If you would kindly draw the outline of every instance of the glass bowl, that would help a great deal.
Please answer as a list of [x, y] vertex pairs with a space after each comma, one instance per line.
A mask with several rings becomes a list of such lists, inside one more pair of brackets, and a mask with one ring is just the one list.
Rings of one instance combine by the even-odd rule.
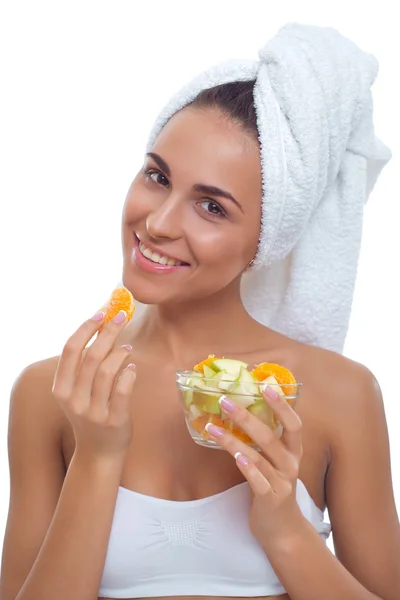
[[[281, 437], [283, 429], [272, 410], [263, 398], [261, 389], [265, 382], [256, 382], [251, 384], [252, 393], [232, 391], [232, 388], [237, 388], [237, 379], [225, 377], [223, 381], [218, 384], [223, 387], [215, 388], [215, 382], [204, 377], [203, 374], [191, 371], [176, 371], [176, 378], [177, 386], [181, 393], [181, 398], [186, 424], [192, 439], [199, 445], [217, 449], [221, 448], [205, 429], [206, 423], [212, 423], [230, 432], [236, 437], [253, 448], [260, 450], [254, 442], [244, 431], [237, 427], [221, 409], [218, 401], [222, 394], [245, 408], [270, 428], [278, 439]], [[290, 405], [294, 408], [301, 389], [302, 383], [288, 384], [269, 383], [270, 387], [280, 393]]]

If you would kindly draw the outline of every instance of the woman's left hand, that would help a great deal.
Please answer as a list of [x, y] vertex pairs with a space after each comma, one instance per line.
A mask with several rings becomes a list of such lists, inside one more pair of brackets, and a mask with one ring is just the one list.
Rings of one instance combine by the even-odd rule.
[[268, 427], [248, 411], [222, 396], [219, 402], [225, 414], [241, 429], [246, 432], [259, 448], [260, 452], [252, 448], [228, 432], [212, 424], [206, 424], [206, 431], [226, 450], [235, 457], [238, 467], [247, 480], [254, 495], [250, 515], [250, 526], [254, 535], [263, 546], [277, 537], [290, 536], [295, 530], [297, 525], [304, 520], [296, 499], [296, 485], [302, 453], [302, 424], [298, 415], [282, 397], [269, 386], [263, 393], [265, 400], [276, 415], [283, 427], [283, 433], [279, 440]]

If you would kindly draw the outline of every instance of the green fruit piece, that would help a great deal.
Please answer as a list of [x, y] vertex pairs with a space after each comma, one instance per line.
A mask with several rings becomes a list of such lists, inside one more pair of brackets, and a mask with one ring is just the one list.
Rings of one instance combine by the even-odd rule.
[[208, 386], [204, 380], [204, 379], [195, 377], [197, 378], [191, 378], [191, 387], [207, 391], [215, 391], [214, 388]]
[[194, 392], [194, 398], [193, 400], [195, 404], [202, 412], [220, 415], [221, 409], [218, 401], [221, 395], [217, 395], [201, 392]]
[[256, 401], [253, 405], [249, 406], [247, 410], [265, 424], [272, 429], [275, 429], [276, 425], [273, 416], [272, 410], [268, 406], [264, 400]]
[[218, 389], [219, 389], [223, 391], [230, 391], [234, 388], [237, 383], [236, 378], [233, 377], [233, 375], [225, 372], [221, 372], [220, 374], [220, 378], [218, 384]]
[[212, 414], [219, 415], [221, 411], [221, 409], [220, 405], [218, 401], [220, 396], [213, 396], [209, 395], [207, 399], [203, 402], [202, 406], [202, 410], [205, 412], [211, 413]]
[[266, 384], [271, 385], [272, 389], [274, 390], [282, 396], [284, 397], [285, 395], [281, 387], [278, 383], [275, 377], [271, 376], [270, 376], [263, 380], [263, 384]]
[[196, 420], [198, 418], [203, 416], [203, 412], [196, 406], [197, 405], [191, 404], [189, 408], [189, 410], [190, 416], [192, 420]]
[[216, 373], [213, 369], [206, 365], [203, 367], [204, 377], [206, 379], [213, 378], [216, 374]]
[[254, 396], [250, 394], [246, 387], [239, 382], [235, 386], [231, 391], [232, 395], [232, 400], [239, 405], [246, 408], [255, 403]]
[[242, 367], [239, 374], [239, 381], [243, 389], [244, 390], [248, 390], [244, 393], [255, 395], [260, 395], [258, 386], [257, 386], [254, 378], [246, 369]]
[[228, 390], [235, 385], [236, 379], [232, 375], [228, 374], [224, 371], [219, 371], [221, 372], [216, 373], [213, 377], [207, 380], [207, 386], [211, 389], [218, 391], [222, 390], [224, 391]]
[[222, 379], [224, 375], [224, 372], [217, 372], [219, 373], [215, 373], [211, 378], [207, 380], [208, 385], [217, 391], [219, 389], [219, 383]]
[[193, 400], [193, 391], [191, 390], [183, 390], [184, 401], [187, 408], [192, 404]]
[[239, 376], [241, 366], [242, 367], [247, 368], [248, 364], [240, 360], [230, 359], [217, 359], [210, 363], [210, 367], [217, 372], [221, 371], [225, 371], [226, 373], [231, 375], [235, 377]]

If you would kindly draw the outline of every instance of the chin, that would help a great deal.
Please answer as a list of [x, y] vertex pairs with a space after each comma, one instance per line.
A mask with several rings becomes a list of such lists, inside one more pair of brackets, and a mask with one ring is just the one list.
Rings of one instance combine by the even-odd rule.
[[171, 287], [157, 285], [157, 282], [150, 282], [144, 278], [135, 274], [131, 269], [128, 273], [124, 270], [122, 278], [122, 285], [130, 291], [136, 301], [142, 304], [151, 305], [174, 303], [179, 302], [179, 297], [178, 299], [175, 292], [172, 296], [172, 291]]

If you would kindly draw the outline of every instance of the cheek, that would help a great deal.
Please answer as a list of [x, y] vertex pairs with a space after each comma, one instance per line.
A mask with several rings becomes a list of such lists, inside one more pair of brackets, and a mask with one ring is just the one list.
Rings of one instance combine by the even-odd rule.
[[230, 223], [215, 224], [208, 222], [202, 224], [198, 217], [196, 224], [195, 235], [191, 235], [188, 240], [194, 254], [197, 258], [200, 265], [209, 268], [213, 268], [224, 269], [228, 273], [232, 272], [236, 274], [246, 262], [246, 258], [248, 251], [246, 252], [247, 245], [245, 241], [245, 235], [242, 227], [236, 227]]
[[123, 224], [128, 225], [141, 219], [146, 217], [148, 212], [148, 194], [141, 183], [140, 183], [137, 177], [132, 183], [130, 187], [124, 204], [122, 217], [123, 221]]

